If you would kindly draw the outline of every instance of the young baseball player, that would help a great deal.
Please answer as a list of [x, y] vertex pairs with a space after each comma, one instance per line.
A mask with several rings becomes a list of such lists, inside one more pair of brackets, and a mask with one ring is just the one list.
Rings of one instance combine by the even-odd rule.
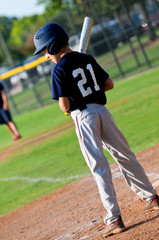
[[13, 140], [15, 141], [21, 138], [21, 137], [15, 124], [12, 119], [11, 113], [10, 112], [8, 108], [8, 103], [6, 94], [3, 86], [1, 82], [0, 83], [0, 125], [3, 124], [7, 125], [6, 126], [13, 136]]
[[83, 155], [94, 177], [98, 187], [102, 203], [107, 211], [107, 215], [104, 220], [105, 226], [103, 232], [103, 236], [107, 236], [124, 231], [126, 228], [122, 220], [120, 211], [112, 181], [111, 169], [103, 152], [103, 147], [109, 152], [118, 164], [121, 171], [129, 187], [142, 199], [149, 203], [144, 210], [149, 211], [159, 209], [159, 197], [149, 181], [142, 167], [131, 150], [125, 138], [117, 126], [111, 114], [105, 106], [106, 100], [105, 92], [113, 88], [113, 83], [108, 73], [104, 71], [92, 56], [71, 50], [68, 43], [69, 37], [63, 28], [59, 24], [51, 23], [40, 28], [34, 36], [34, 42], [36, 49], [35, 54], [43, 52], [45, 56], [56, 64], [51, 72], [52, 82], [52, 95], [53, 99], [59, 100], [59, 105], [62, 111], [70, 113], [76, 128], [76, 132]]

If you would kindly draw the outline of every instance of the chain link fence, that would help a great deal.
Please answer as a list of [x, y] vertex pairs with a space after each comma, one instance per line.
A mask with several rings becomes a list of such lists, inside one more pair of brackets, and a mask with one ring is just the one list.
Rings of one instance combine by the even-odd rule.
[[[136, 6], [133, 11], [130, 12], [124, 1], [120, 0], [122, 11], [121, 15], [117, 10], [112, 18], [108, 18], [104, 8], [99, 13], [99, 2], [92, 0], [83, 1], [72, 8], [70, 8], [49, 20], [47, 22], [55, 22], [63, 26], [70, 36], [70, 46], [73, 50], [78, 51], [79, 40], [84, 18], [86, 16], [94, 18], [94, 25], [92, 29], [91, 36], [88, 48], [87, 53], [93, 55], [101, 66], [109, 73], [113, 81], [124, 78], [130, 75], [159, 65], [159, 43], [158, 39], [159, 29], [159, 8], [156, 1], [151, 1], [153, 11], [149, 14], [147, 23], [143, 21], [142, 12], [140, 8]], [[50, 72], [54, 64], [48, 61], [41, 64], [36, 67], [5, 80], [3, 82], [8, 95], [10, 107], [13, 114], [17, 114], [37, 108], [53, 102], [51, 95], [51, 85]], [[154, 37], [153, 41], [150, 37]]]

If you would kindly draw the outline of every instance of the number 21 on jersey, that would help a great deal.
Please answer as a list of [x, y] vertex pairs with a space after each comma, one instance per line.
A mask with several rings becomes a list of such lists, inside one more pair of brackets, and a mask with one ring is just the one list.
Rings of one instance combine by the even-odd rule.
[[[81, 80], [78, 81], [78, 86], [83, 97], [85, 97], [91, 94], [92, 92], [92, 91], [91, 87], [87, 87], [85, 90], [84, 85], [85, 84], [87, 83], [87, 79], [84, 71], [82, 68], [78, 68], [76, 69], [72, 72], [73, 77], [75, 78], [79, 75], [81, 76]], [[97, 83], [95, 75], [91, 64], [87, 64], [86, 67], [86, 69], [90, 72], [92, 79], [94, 83], [94, 87], [95, 91], [99, 91], [100, 89], [99, 85]]]

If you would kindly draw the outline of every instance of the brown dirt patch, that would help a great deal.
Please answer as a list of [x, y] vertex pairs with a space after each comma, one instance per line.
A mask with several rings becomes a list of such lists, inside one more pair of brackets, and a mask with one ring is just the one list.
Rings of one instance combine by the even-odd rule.
[[[77, 239], [80, 240], [84, 239], [89, 240], [102, 240], [101, 233], [104, 226], [103, 219], [106, 214], [105, 210], [102, 205], [99, 196], [96, 185], [91, 174], [58, 190], [42, 197], [33, 202], [22, 207], [10, 213], [0, 217], [0, 240], [73, 240]], [[129, 189], [119, 171], [117, 164], [113, 164], [111, 167], [113, 175], [113, 180], [115, 187], [124, 222], [128, 229], [128, 230], [118, 235], [110, 236], [109, 239], [116, 240], [120, 239], [125, 240], [159, 240], [159, 211], [155, 211], [150, 213], [145, 213], [143, 209], [145, 204], [140, 202], [135, 194]], [[159, 144], [138, 154], [137, 157], [145, 169], [151, 181], [156, 189], [159, 190]]]

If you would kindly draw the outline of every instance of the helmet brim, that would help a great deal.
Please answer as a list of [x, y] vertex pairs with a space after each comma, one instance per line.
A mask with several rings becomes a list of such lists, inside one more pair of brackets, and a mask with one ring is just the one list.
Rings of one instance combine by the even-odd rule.
[[33, 54], [34, 55], [40, 54], [41, 50], [38, 49], [37, 48]]

